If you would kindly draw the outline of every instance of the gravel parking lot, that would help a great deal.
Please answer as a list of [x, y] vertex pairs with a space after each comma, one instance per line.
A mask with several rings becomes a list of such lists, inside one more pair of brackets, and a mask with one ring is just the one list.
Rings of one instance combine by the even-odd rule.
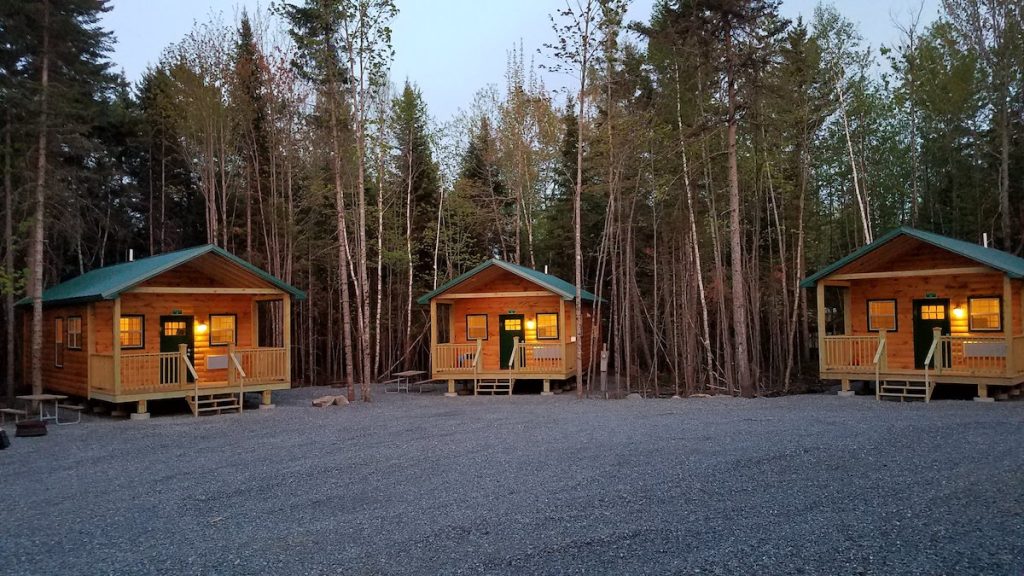
[[324, 389], [300, 389], [276, 394], [277, 409], [195, 419], [184, 414], [131, 422], [87, 416], [81, 425], [52, 427], [47, 437], [20, 439], [0, 455], [0, 573], [9, 574], [662, 574], [1022, 574], [1024, 565], [1024, 402], [985, 404], [957, 401], [903, 404], [820, 395], [750, 400], [728, 399], [578, 401], [568, 395], [446, 399], [436, 395], [378, 394], [375, 403], [317, 409], [308, 403]]

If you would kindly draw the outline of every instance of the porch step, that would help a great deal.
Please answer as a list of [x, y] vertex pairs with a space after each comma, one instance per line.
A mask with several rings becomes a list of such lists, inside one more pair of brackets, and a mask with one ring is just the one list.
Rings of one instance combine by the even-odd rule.
[[229, 394], [201, 394], [197, 395], [193, 394], [187, 396], [186, 399], [194, 416], [198, 416], [205, 413], [215, 413], [219, 414], [225, 411], [233, 411], [242, 412], [242, 404], [241, 406], [239, 395], [235, 393]]
[[475, 381], [474, 395], [479, 395], [480, 393], [501, 394], [511, 395], [514, 385], [514, 379], [510, 378], [506, 379], [479, 379]]
[[929, 401], [934, 388], [934, 383], [928, 383], [921, 381], [890, 381], [886, 380], [879, 383], [876, 395], [879, 400], [886, 398], [897, 398], [901, 401], [910, 400], [920, 400]]

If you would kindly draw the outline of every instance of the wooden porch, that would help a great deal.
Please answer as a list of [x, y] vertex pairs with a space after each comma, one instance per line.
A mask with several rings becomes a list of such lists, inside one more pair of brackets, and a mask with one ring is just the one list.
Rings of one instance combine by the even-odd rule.
[[[175, 398], [188, 398], [196, 414], [195, 403], [202, 397], [249, 392], [264, 392], [265, 404], [269, 404], [269, 391], [290, 388], [288, 349], [283, 347], [236, 348], [232, 345], [227, 346], [224, 379], [201, 378], [188, 354], [187, 347], [183, 344], [177, 352], [149, 353], [90, 354], [88, 360], [88, 398], [114, 403], [133, 402], [143, 403], [148, 400]], [[140, 403], [140, 412], [144, 412], [145, 405]]]
[[[576, 343], [563, 340], [555, 342], [521, 342], [517, 338], [508, 359], [500, 359], [494, 363], [484, 363], [488, 352], [482, 340], [471, 343], [436, 344], [432, 358], [432, 378], [436, 380], [447, 380], [449, 384], [449, 394], [455, 394], [454, 381], [459, 380], [485, 381], [498, 380], [510, 380], [510, 386], [517, 379], [543, 380], [545, 393], [550, 393], [550, 380], [567, 380], [576, 375]], [[494, 364], [509, 366], [501, 369], [485, 369], [484, 366]], [[492, 349], [491, 354], [497, 354]]]
[[936, 328], [923, 368], [908, 369], [890, 366], [891, 357], [889, 352], [887, 332], [883, 330], [876, 335], [845, 335], [823, 336], [820, 345], [821, 378], [843, 381], [843, 391], [849, 391], [850, 380], [874, 380], [877, 395], [884, 395], [883, 387], [887, 381], [923, 382], [924, 400], [929, 400], [936, 384], [969, 384], [978, 386], [980, 398], [988, 397], [988, 386], [1015, 387], [1024, 383], [1024, 334], [1013, 336], [944, 335]]

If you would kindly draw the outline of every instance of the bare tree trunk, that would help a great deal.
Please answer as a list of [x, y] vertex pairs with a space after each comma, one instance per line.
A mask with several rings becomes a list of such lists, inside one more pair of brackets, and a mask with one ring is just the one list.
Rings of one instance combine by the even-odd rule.
[[332, 161], [335, 190], [336, 216], [336, 226], [339, 244], [338, 253], [338, 282], [341, 294], [342, 333], [344, 362], [344, 377], [350, 402], [355, 399], [351, 310], [348, 280], [349, 272], [347, 222], [342, 176], [340, 131], [338, 125], [336, 93], [332, 82], [327, 97], [331, 99], [329, 112], [332, 135]]
[[857, 165], [852, 142], [846, 109], [845, 95], [841, 83], [841, 79], [837, 73], [836, 88], [840, 106], [840, 115], [842, 120], [852, 173], [855, 195], [861, 220], [865, 245], [873, 241], [870, 221], [869, 202], [866, 192], [862, 195], [858, 174]]
[[49, 27], [50, 5], [49, 0], [43, 0], [42, 43], [41, 47], [40, 104], [39, 129], [37, 148], [34, 225], [32, 246], [31, 283], [32, 307], [33, 311], [31, 337], [31, 364], [32, 394], [41, 394], [43, 390], [42, 377], [42, 347], [43, 315], [42, 300], [44, 264], [46, 181], [48, 137], [48, 102], [50, 51], [50, 32]]
[[[12, 144], [11, 133], [12, 115], [9, 108], [5, 113], [4, 170], [5, 216], [4, 223], [5, 245], [5, 256], [4, 260], [5, 274], [9, 281], [13, 279], [14, 269], [13, 211], [14, 205], [13, 197], [14, 193], [12, 178]], [[8, 406], [14, 401], [15, 386], [15, 305], [13, 285], [8, 287], [5, 296], [6, 362], [5, 387]]]
[[730, 240], [733, 311], [736, 372], [741, 393], [750, 398], [754, 393], [754, 384], [751, 379], [750, 358], [748, 347], [748, 316], [746, 286], [744, 281], [740, 195], [738, 178], [736, 94], [732, 31], [730, 30], [726, 37], [728, 65], [727, 78], [728, 117], [727, 134], [728, 168], [730, 199]]
[[406, 203], [406, 252], [408, 267], [407, 283], [406, 320], [403, 347], [406, 369], [410, 366], [412, 341], [412, 318], [414, 267], [413, 263], [412, 240], [412, 204], [414, 159], [413, 146], [413, 126], [411, 122], [407, 143], [408, 155], [406, 165], [407, 170]]

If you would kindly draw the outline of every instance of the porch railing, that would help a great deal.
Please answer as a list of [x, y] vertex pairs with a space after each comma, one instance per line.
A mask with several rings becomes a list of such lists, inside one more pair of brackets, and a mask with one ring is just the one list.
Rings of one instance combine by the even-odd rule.
[[875, 357], [880, 345], [881, 335], [858, 335], [826, 336], [824, 340], [824, 347], [821, 351], [823, 371], [850, 372], [874, 372], [876, 367]]
[[993, 337], [958, 335], [941, 335], [940, 339], [941, 355], [942, 362], [936, 362], [936, 372], [944, 374], [990, 376], [1001, 376], [1007, 373], [1007, 358], [1011, 352], [1007, 347], [1007, 342], [1003, 336]]
[[245, 385], [257, 383], [280, 382], [288, 382], [287, 365], [287, 348], [249, 348], [247, 349], [234, 349], [233, 356], [233, 368], [238, 369], [241, 383]]
[[[198, 371], [183, 350], [175, 352], [153, 353], [122, 353], [119, 366], [115, 365], [113, 354], [90, 354], [88, 364], [89, 394], [96, 392], [114, 395], [123, 394], [137, 394], [192, 390], [210, 382], [205, 380], [205, 372]], [[231, 385], [248, 386], [260, 384], [286, 383], [289, 379], [286, 348], [251, 348], [247, 349], [235, 349], [230, 353], [227, 377]]]
[[1012, 345], [1013, 369], [1018, 374], [1024, 373], [1024, 334], [1014, 337]]
[[122, 354], [120, 367], [121, 379], [120, 393], [134, 393], [140, 391], [158, 391], [164, 389], [175, 389], [180, 385], [179, 370], [179, 352], [174, 352], [160, 353]]
[[433, 360], [433, 372], [463, 373], [470, 374], [476, 370], [483, 342], [479, 340], [473, 343], [459, 343], [437, 344]]
[[514, 371], [521, 374], [544, 373], [560, 373], [564, 371], [567, 356], [566, 354], [567, 348], [560, 342], [549, 343], [533, 342], [519, 342], [516, 349]]

